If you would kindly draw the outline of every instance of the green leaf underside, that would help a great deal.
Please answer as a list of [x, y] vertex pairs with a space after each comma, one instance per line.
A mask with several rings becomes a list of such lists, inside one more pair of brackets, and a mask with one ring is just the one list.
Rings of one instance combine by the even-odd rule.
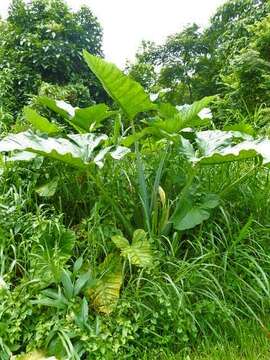
[[100, 105], [94, 105], [90, 107], [78, 109], [75, 109], [75, 115], [71, 120], [74, 124], [78, 126], [82, 129], [88, 132], [92, 125], [93, 124], [97, 125], [103, 122], [103, 120], [107, 119], [112, 116], [117, 112], [113, 111], [109, 111], [109, 109], [107, 105], [103, 104], [98, 104]]
[[0, 141], [0, 152], [10, 152], [17, 151], [21, 152], [26, 151], [38, 154], [47, 157], [62, 161], [74, 167], [85, 168], [92, 162], [101, 167], [107, 154], [110, 154], [114, 159], [119, 160], [130, 151], [124, 147], [106, 147], [100, 150], [96, 150], [99, 146], [101, 142], [107, 139], [106, 135], [95, 136], [94, 134], [84, 134], [68, 135], [69, 139], [44, 137], [37, 135], [30, 131], [20, 133], [9, 135]]
[[[64, 107], [59, 104], [65, 104], [65, 102], [64, 101], [60, 101], [60, 102], [45, 96], [42, 96], [37, 98], [38, 103], [49, 108], [50, 109], [55, 112], [62, 116], [63, 118], [68, 119], [70, 118], [70, 115], [68, 111], [64, 109]], [[68, 103], [67, 105], [69, 105]]]
[[244, 160], [260, 156], [264, 165], [270, 165], [270, 139], [254, 139], [249, 135], [234, 131], [222, 131], [216, 130], [214, 131], [204, 131], [196, 133], [196, 141], [197, 149], [187, 140], [182, 141], [182, 147], [181, 151], [189, 160], [195, 164], [207, 165]]
[[184, 113], [185, 125], [188, 126], [192, 127], [192, 124], [193, 120], [196, 121], [198, 120], [198, 115], [200, 112], [200, 111], [209, 106], [210, 103], [213, 102], [216, 97], [214, 96], [207, 96], [209, 97], [204, 97], [203, 99], [196, 101], [186, 110], [182, 111], [183, 115]]
[[218, 206], [219, 204], [219, 197], [214, 194], [206, 194], [200, 201], [196, 201], [190, 194], [181, 199], [180, 200], [174, 213], [171, 220], [173, 224], [175, 229], [180, 231], [187, 230], [193, 228], [209, 218], [210, 216], [210, 210]]
[[151, 102], [149, 97], [141, 85], [124, 74], [113, 64], [109, 63], [102, 59], [94, 56], [85, 51], [84, 50], [83, 54], [86, 61], [91, 70], [98, 78], [106, 91], [121, 108], [125, 112], [129, 119], [133, 119], [138, 113], [156, 109], [156, 105]]

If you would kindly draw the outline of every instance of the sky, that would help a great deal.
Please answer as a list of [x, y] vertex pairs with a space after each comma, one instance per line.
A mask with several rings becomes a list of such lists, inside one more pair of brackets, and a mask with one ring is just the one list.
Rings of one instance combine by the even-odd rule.
[[[75, 10], [79, 8], [82, 4], [89, 6], [98, 18], [103, 28], [104, 34], [104, 51], [106, 59], [115, 63], [119, 66], [123, 67], [127, 59], [132, 60], [142, 40], [150, 40], [161, 44], [165, 40], [167, 36], [182, 30], [186, 25], [194, 22], [203, 27], [207, 26], [210, 18], [218, 7], [226, 1], [224, 0], [125, 0], [67, 0], [68, 5]], [[6, 16], [9, 3], [9, 0], [0, 0], [0, 12], [1, 16]]]

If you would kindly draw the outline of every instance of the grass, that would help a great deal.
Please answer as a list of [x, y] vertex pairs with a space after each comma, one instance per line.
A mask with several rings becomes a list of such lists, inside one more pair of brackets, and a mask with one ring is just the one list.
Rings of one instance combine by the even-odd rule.
[[202, 342], [193, 350], [187, 351], [184, 355], [183, 353], [175, 354], [170, 353], [170, 351], [162, 350], [155, 357], [150, 354], [145, 354], [143, 360], [150, 360], [154, 359], [163, 360], [268, 360], [270, 357], [270, 342], [269, 335], [266, 334], [257, 323], [250, 321], [243, 321], [238, 323], [238, 325], [232, 337], [228, 339], [226, 336], [218, 341], [213, 341], [210, 334], [207, 338], [202, 339]]
[[[270, 287], [268, 274], [270, 270], [269, 243], [269, 190], [268, 171], [262, 171], [253, 177], [246, 178], [226, 193], [219, 207], [211, 215], [211, 219], [192, 230], [167, 236], [157, 236], [152, 239], [155, 252], [155, 266], [150, 272], [127, 267], [125, 280], [117, 307], [110, 317], [97, 316], [89, 309], [89, 324], [98, 335], [89, 335], [89, 331], [77, 328], [71, 320], [76, 307], [72, 302], [65, 312], [54, 312], [48, 308], [34, 306], [29, 300], [39, 299], [39, 288], [31, 284], [32, 275], [29, 260], [31, 253], [30, 245], [42, 239], [48, 225], [62, 229], [61, 222], [64, 217], [50, 210], [53, 199], [38, 208], [30, 186], [9, 188], [8, 182], [4, 183], [2, 197], [7, 207], [0, 222], [6, 234], [8, 246], [2, 246], [1, 258], [7, 257], [2, 264], [1, 274], [11, 285], [11, 291], [5, 299], [5, 304], [11, 304], [12, 311], [2, 304], [2, 317], [7, 322], [15, 343], [23, 343], [26, 333], [16, 329], [17, 322], [26, 323], [32, 328], [28, 350], [43, 349], [45, 339], [49, 337], [53, 325], [59, 331], [65, 331], [69, 343], [73, 344], [74, 335], [81, 347], [92, 343], [96, 359], [113, 359], [116, 355], [120, 359], [151, 359], [170, 360], [269, 359], [269, 341], [261, 326], [270, 329], [269, 324], [264, 320], [269, 312]], [[66, 266], [71, 269], [74, 261], [81, 255], [87, 267], [94, 270], [107, 253], [113, 251], [113, 244], [110, 239], [117, 227], [117, 217], [113, 217], [110, 207], [105, 207], [102, 199], [96, 198], [95, 205], [78, 225], [71, 225], [77, 236], [74, 254]], [[228, 173], [232, 182], [238, 179], [240, 174], [248, 170], [248, 162], [203, 170], [198, 176], [202, 188], [212, 192], [216, 189], [220, 192], [229, 182]], [[123, 193], [119, 177], [108, 179], [125, 210], [129, 211], [128, 205], [135, 201], [134, 191]], [[68, 218], [68, 197], [62, 196], [62, 206]], [[111, 354], [111, 348], [119, 344], [120, 352]], [[72, 179], [66, 186], [67, 195], [73, 184]], [[11, 181], [17, 178], [17, 172], [11, 172]], [[19, 283], [18, 275], [25, 278], [20, 288]], [[125, 171], [132, 179], [132, 171], [127, 167]], [[3, 331], [1, 335], [7, 343], [7, 337]], [[23, 289], [24, 297], [19, 294], [19, 289]], [[75, 342], [73, 347], [79, 348]]]

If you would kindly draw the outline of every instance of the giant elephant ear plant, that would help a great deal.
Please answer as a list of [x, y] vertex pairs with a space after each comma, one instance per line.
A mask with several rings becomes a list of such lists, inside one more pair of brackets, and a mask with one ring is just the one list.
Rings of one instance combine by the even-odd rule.
[[[168, 225], [173, 225], [176, 230], [183, 230], [191, 228], [199, 224], [210, 216], [210, 210], [219, 204], [218, 197], [214, 194], [207, 194], [199, 199], [192, 192], [192, 183], [199, 168], [203, 166], [248, 159], [257, 157], [261, 159], [261, 164], [268, 166], [270, 162], [270, 140], [263, 138], [255, 139], [249, 135], [238, 131], [200, 130], [211, 123], [206, 108], [216, 98], [207, 97], [189, 106], [177, 107], [167, 103], [156, 104], [150, 100], [150, 96], [145, 92], [141, 85], [121, 72], [115, 65], [107, 62], [103, 59], [92, 55], [84, 50], [83, 55], [89, 67], [100, 81], [107, 92], [119, 107], [119, 111], [112, 111], [106, 104], [97, 104], [84, 109], [74, 108], [69, 104], [44, 97], [37, 98], [38, 103], [47, 107], [61, 116], [78, 134], [71, 134], [65, 135], [61, 126], [45, 118], [30, 108], [24, 108], [25, 117], [36, 131], [30, 130], [22, 133], [9, 135], [0, 141], [0, 152], [15, 152], [22, 159], [31, 159], [29, 153], [40, 155], [64, 162], [72, 166], [88, 171], [93, 164], [102, 167], [107, 155], [118, 160], [125, 156], [135, 143], [136, 164], [139, 188], [138, 193], [141, 201], [145, 228], [148, 232], [153, 234], [153, 219], [163, 168], [165, 164], [165, 154], [160, 162], [153, 185], [149, 190], [144, 172], [143, 151], [139, 142], [143, 141], [145, 137], [150, 137], [155, 140], [165, 139], [168, 144], [177, 144], [180, 154], [189, 162], [189, 174], [186, 186], [174, 201], [176, 205], [172, 214], [163, 228], [168, 230]], [[116, 143], [120, 143], [125, 146], [110, 146], [110, 139], [106, 134], [93, 134], [104, 121], [121, 115], [128, 119], [133, 134], [116, 139]], [[134, 231], [122, 213], [120, 217], [130, 237]], [[143, 120], [134, 122], [136, 115], [148, 112], [149, 116], [145, 116]], [[9, 159], [18, 159], [17, 155]], [[117, 209], [114, 203], [113, 208]]]
[[[237, 131], [230, 131], [210, 130], [198, 131], [194, 130], [211, 124], [208, 106], [216, 97], [207, 97], [190, 105], [179, 108], [167, 103], [159, 104], [151, 103], [149, 97], [144, 91], [141, 86], [120, 72], [115, 66], [84, 51], [84, 56], [90, 68], [98, 78], [107, 92], [119, 105], [128, 118], [132, 122], [136, 114], [155, 109], [154, 115], [149, 119], [143, 119], [136, 132], [133, 124], [133, 133], [121, 140], [123, 145], [130, 147], [135, 143], [139, 189], [139, 196], [141, 200], [146, 229], [153, 234], [155, 211], [155, 204], [165, 161], [163, 156], [156, 173], [156, 177], [152, 188], [148, 189], [142, 161], [142, 150], [140, 153], [138, 141], [150, 136], [155, 139], [165, 139], [170, 143], [177, 144], [179, 151], [188, 162], [190, 166], [187, 184], [177, 198], [175, 209], [170, 218], [167, 213], [168, 222], [163, 227], [165, 233], [172, 224], [176, 230], [187, 230], [199, 224], [210, 217], [210, 210], [218, 206], [220, 198], [215, 194], [206, 194], [199, 199], [193, 194], [192, 183], [199, 168], [203, 166], [243, 160], [257, 157], [262, 161], [258, 164], [268, 166], [270, 162], [270, 140], [263, 138], [255, 139], [250, 135]], [[147, 195], [151, 193], [151, 201]]]

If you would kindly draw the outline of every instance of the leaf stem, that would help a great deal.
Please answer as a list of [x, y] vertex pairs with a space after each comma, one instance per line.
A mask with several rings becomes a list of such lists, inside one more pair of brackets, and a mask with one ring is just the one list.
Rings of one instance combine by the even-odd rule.
[[122, 212], [117, 204], [110, 194], [108, 194], [100, 180], [98, 176], [96, 177], [91, 174], [91, 172], [87, 171], [87, 174], [95, 184], [98, 188], [100, 192], [102, 195], [111, 206], [114, 210], [121, 221], [125, 229], [130, 237], [134, 236], [133, 235], [133, 229], [130, 223], [123, 213]]

